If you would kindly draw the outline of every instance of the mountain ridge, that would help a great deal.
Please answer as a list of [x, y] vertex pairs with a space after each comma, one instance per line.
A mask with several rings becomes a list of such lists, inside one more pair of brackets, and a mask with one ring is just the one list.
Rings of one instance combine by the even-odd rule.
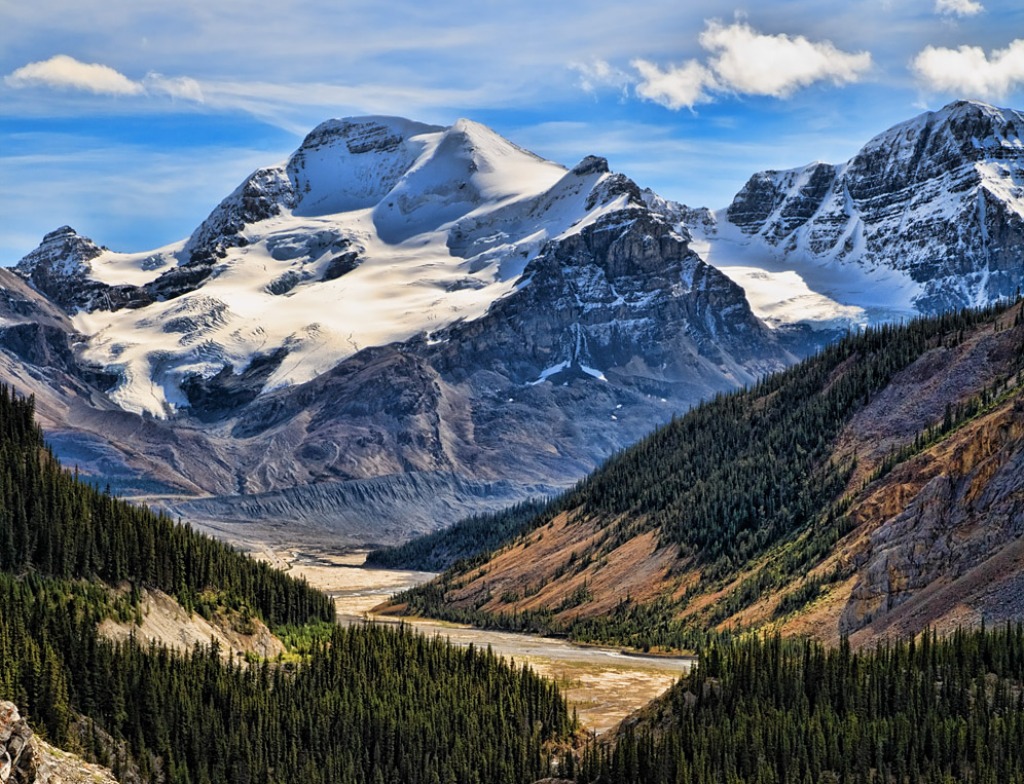
[[[255, 496], [275, 494], [273, 521], [300, 521], [328, 495], [302, 489], [321, 483], [373, 482], [407, 473], [453, 478], [439, 496], [456, 499], [454, 508], [477, 511], [565, 487], [608, 455], [708, 394], [742, 384], [790, 363], [807, 347], [775, 334], [752, 316], [741, 289], [690, 251], [687, 232], [648, 206], [639, 187], [593, 155], [570, 170], [529, 153], [477, 123], [461, 121], [446, 129], [393, 118], [357, 118], [320, 124], [285, 163], [258, 170], [218, 205], [188, 240], [152, 252], [116, 255], [64, 228], [15, 270], [69, 313], [67, 376], [98, 387], [52, 404], [59, 446], [119, 453], [112, 463], [168, 485], [164, 495], [201, 494], [219, 499], [207, 507], [233, 520]], [[355, 513], [338, 508], [333, 518], [344, 541], [381, 541], [366, 531], [346, 538], [344, 528]], [[511, 482], [512, 492], [498, 491], [489, 501], [463, 489]], [[386, 520], [371, 500], [363, 509], [389, 530], [403, 509]], [[88, 250], [73, 264], [59, 252], [66, 245]], [[442, 522], [415, 516], [408, 534]], [[155, 474], [147, 458], [156, 454], [166, 465]], [[88, 408], [73, 421], [59, 411]], [[22, 387], [45, 397], [44, 384]], [[27, 366], [17, 376], [39, 376]]]
[[1011, 619], [1020, 615], [1019, 572], [1024, 495], [1019, 468], [1024, 450], [1024, 316], [1018, 303], [922, 320], [853, 336], [755, 387], [707, 402], [619, 455], [527, 523], [512, 528], [506, 544], [458, 563], [435, 582], [399, 597], [388, 611], [421, 613], [504, 628], [567, 633], [577, 638], [643, 647], [693, 645], [709, 630], [780, 629], [834, 642], [847, 635], [856, 645], [869, 645], [879, 637]]
[[815, 292], [841, 305], [859, 307], [861, 319], [874, 320], [980, 306], [1014, 295], [1024, 281], [1024, 145], [1018, 130], [1024, 128], [1024, 115], [1013, 109], [999, 109], [983, 102], [961, 100], [898, 124], [872, 138], [849, 161], [837, 165], [818, 162], [787, 170], [766, 170], [753, 175], [726, 208], [686, 224], [710, 246], [700, 250], [710, 262], [724, 268], [735, 265], [740, 281], [755, 287], [759, 284], [747, 267], [769, 272], [796, 271]]

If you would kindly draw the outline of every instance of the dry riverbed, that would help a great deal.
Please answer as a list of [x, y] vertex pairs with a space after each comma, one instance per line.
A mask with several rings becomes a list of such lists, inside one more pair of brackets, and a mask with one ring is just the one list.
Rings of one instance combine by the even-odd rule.
[[[595, 733], [601, 733], [613, 727], [626, 716], [665, 691], [691, 666], [688, 659], [631, 656], [614, 649], [575, 645], [563, 640], [483, 630], [425, 619], [406, 619], [406, 623], [425, 633], [444, 637], [454, 644], [491, 647], [495, 652], [519, 663], [528, 663], [534, 670], [555, 681], [576, 709], [583, 724]], [[268, 549], [258, 554], [272, 564], [306, 580], [334, 598], [340, 620], [344, 622], [378, 621], [396, 623], [396, 619], [373, 616], [370, 611], [392, 594], [427, 581], [435, 575], [428, 573], [370, 568], [364, 566], [365, 552], [331, 553]]]

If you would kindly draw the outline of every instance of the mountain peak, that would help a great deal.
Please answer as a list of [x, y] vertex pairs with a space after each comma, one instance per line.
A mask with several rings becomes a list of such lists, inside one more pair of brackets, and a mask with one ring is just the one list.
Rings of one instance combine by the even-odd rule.
[[610, 172], [607, 159], [599, 156], [589, 155], [584, 158], [572, 169], [572, 173], [578, 176], [585, 176], [589, 174], [605, 174]]
[[984, 156], [987, 150], [997, 147], [1022, 147], [1017, 126], [1024, 126], [1024, 115], [1015, 110], [996, 107], [976, 100], [956, 100], [935, 111], [930, 111], [898, 124], [878, 135], [865, 146], [865, 151], [881, 148], [888, 150], [889, 155], [925, 154], [933, 155], [943, 147], [950, 145], [962, 154], [977, 159]]
[[951, 116], [955, 115], [970, 114], [986, 114], [991, 115], [1002, 114], [1009, 110], [1001, 109], [983, 101], [972, 99], [959, 99], [949, 103], [933, 114]]
[[18, 272], [26, 277], [31, 277], [44, 268], [48, 276], [65, 278], [89, 271], [88, 262], [102, 254], [103, 249], [95, 244], [90, 238], [79, 235], [71, 226], [65, 225], [46, 234], [38, 247], [19, 261], [15, 267]]
[[65, 238], [79, 236], [74, 228], [68, 225], [64, 225], [44, 235], [43, 241], [54, 241]]
[[314, 128], [305, 138], [298, 151], [312, 149], [336, 141], [344, 141], [349, 153], [354, 155], [376, 152], [388, 152], [396, 149], [404, 140], [416, 135], [441, 131], [442, 127], [417, 122], [400, 117], [379, 115], [328, 119]]
[[443, 131], [443, 127], [424, 124], [397, 117], [368, 116], [329, 120], [317, 126], [305, 139], [286, 165], [288, 179], [292, 182], [296, 203], [296, 215], [316, 216], [369, 208], [380, 202], [423, 153], [429, 137]]

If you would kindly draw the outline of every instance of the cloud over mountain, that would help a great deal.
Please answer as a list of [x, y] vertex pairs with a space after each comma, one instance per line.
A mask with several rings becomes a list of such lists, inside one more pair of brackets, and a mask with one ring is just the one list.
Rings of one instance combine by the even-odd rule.
[[[824, 81], [839, 85], [857, 82], [872, 68], [873, 62], [870, 52], [845, 52], [829, 41], [813, 41], [801, 35], [763, 34], [742, 20], [726, 25], [712, 19], [699, 37], [700, 46], [710, 54], [706, 60], [690, 59], [681, 64], [664, 66], [643, 58], [636, 58], [630, 63], [635, 71], [635, 92], [640, 97], [674, 110], [714, 100], [717, 94], [731, 93], [745, 95], [787, 98], [800, 89]], [[588, 68], [576, 68], [582, 74], [584, 89], [593, 89], [594, 82], [621, 84], [622, 72], [601, 61]]]
[[958, 94], [983, 99], [1001, 99], [1024, 84], [1024, 39], [1015, 39], [1005, 49], [995, 50], [988, 54], [980, 47], [963, 45], [957, 49], [931, 46], [926, 47], [913, 59], [912, 68], [922, 85], [928, 90]]

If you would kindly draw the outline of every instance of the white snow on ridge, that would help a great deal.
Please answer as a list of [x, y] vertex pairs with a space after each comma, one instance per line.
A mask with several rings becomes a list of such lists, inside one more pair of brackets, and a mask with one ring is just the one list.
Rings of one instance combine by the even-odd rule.
[[184, 240], [159, 249], [143, 253], [125, 254], [107, 250], [100, 256], [90, 262], [90, 277], [109, 285], [126, 284], [140, 286], [152, 280], [161, 273], [178, 264], [178, 255], [184, 247]]
[[870, 268], [802, 256], [792, 252], [784, 253], [763, 244], [756, 238], [745, 234], [727, 220], [723, 209], [716, 214], [717, 223], [709, 232], [698, 226], [689, 227], [692, 235], [691, 248], [707, 262], [721, 271], [744, 289], [754, 314], [773, 327], [804, 323], [815, 329], [846, 329], [887, 322], [918, 315], [911, 302], [921, 289], [904, 273], [884, 267]]
[[[199, 290], [134, 310], [82, 312], [73, 317], [76, 328], [90, 338], [84, 359], [121, 372], [122, 379], [110, 396], [124, 409], [163, 417], [188, 404], [179, 386], [188, 375], [213, 376], [229, 365], [240, 374], [256, 357], [286, 347], [288, 354], [266, 384], [266, 390], [308, 382], [359, 350], [436, 332], [456, 321], [482, 317], [492, 303], [514, 291], [526, 265], [549, 240], [580, 229], [621, 204], [622, 196], [586, 207], [587, 198], [607, 173], [578, 174], [525, 152], [483, 126], [463, 120], [444, 130], [390, 118], [364, 118], [321, 125], [286, 165], [297, 194], [294, 210], [281, 203], [278, 215], [243, 227], [244, 246], [230, 247]], [[105, 253], [91, 262], [92, 277], [109, 284], [144, 285], [183, 260], [188, 244], [184, 241], [155, 252], [138, 254]], [[341, 253], [358, 254], [355, 268], [325, 281], [324, 273]]]

